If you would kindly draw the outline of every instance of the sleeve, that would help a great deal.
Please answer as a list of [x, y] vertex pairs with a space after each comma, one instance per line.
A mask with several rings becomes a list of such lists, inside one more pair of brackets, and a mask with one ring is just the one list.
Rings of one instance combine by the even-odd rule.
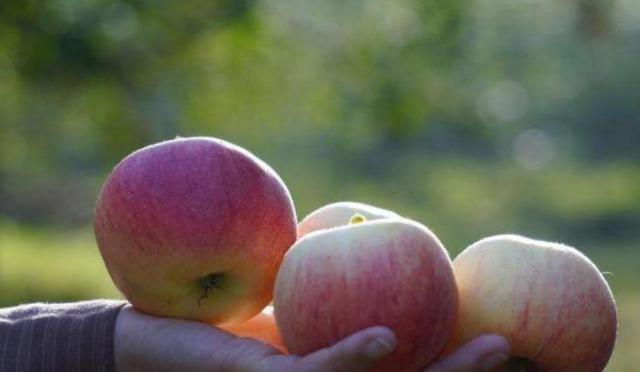
[[0, 371], [100, 371], [111, 372], [115, 370], [114, 355], [114, 333], [116, 319], [121, 308], [126, 302], [109, 300], [92, 301], [61, 304], [50, 304], [38, 303], [0, 309]]

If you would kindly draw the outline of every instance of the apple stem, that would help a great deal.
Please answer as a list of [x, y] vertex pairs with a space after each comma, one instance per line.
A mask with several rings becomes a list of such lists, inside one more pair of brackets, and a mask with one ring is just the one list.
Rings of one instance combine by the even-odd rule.
[[218, 274], [214, 273], [215, 274], [210, 274], [200, 279], [199, 282], [200, 286], [202, 287], [204, 291], [202, 295], [198, 300], [198, 306], [200, 306], [202, 300], [208, 298], [209, 291], [219, 289], [222, 285], [224, 278], [222, 274]]
[[362, 223], [366, 221], [366, 217], [363, 215], [359, 213], [356, 213], [350, 217], [349, 221], [349, 225], [352, 225]]

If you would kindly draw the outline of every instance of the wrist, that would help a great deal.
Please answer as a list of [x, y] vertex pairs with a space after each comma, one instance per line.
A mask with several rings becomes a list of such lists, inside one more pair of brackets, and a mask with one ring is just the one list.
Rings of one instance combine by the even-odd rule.
[[132, 350], [131, 340], [131, 336], [130, 332], [132, 328], [132, 324], [131, 313], [132, 309], [131, 305], [126, 305], [120, 309], [120, 311], [116, 319], [114, 335], [114, 356], [115, 368], [118, 372], [131, 370]]

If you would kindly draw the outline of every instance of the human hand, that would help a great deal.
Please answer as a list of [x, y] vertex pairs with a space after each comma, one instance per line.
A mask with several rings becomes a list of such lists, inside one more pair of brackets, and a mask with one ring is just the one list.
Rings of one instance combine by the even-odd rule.
[[510, 346], [507, 340], [503, 336], [486, 334], [476, 338], [463, 345], [447, 356], [426, 368], [423, 372], [461, 372], [484, 371], [493, 371], [496, 367], [506, 364], [510, 350]]
[[[357, 372], [370, 370], [376, 362], [393, 351], [397, 340], [392, 331], [384, 327], [371, 327], [355, 333], [332, 346], [304, 356], [299, 356], [284, 354], [273, 346], [251, 338], [241, 337], [209, 325], [191, 321], [156, 317], [139, 313], [130, 306], [125, 306], [117, 318], [114, 344], [115, 348], [116, 369], [121, 372], [136, 371], [251, 371], [261, 372], [282, 371], [334, 371]], [[456, 372], [477, 371], [488, 364], [503, 359], [491, 359], [492, 355], [508, 353], [508, 345], [504, 339], [498, 336], [482, 336], [472, 341], [425, 370], [425, 372]]]

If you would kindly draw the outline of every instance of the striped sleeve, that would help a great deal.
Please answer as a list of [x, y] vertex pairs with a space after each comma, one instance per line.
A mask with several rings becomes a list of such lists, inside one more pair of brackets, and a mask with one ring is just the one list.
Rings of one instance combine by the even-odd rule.
[[38, 303], [19, 306], [0, 310], [0, 371], [96, 371], [111, 372], [115, 370], [114, 359], [114, 347], [113, 343], [116, 318], [124, 302], [109, 300], [92, 301], [62, 304], [48, 304]]

